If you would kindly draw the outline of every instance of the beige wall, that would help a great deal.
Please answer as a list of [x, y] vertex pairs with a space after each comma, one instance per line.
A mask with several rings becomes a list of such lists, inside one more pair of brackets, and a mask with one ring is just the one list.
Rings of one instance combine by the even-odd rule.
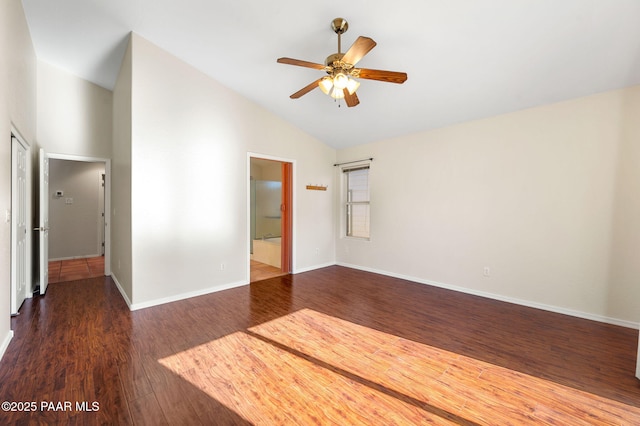
[[137, 307], [248, 283], [249, 235], [249, 172], [248, 155], [252, 152], [294, 161], [295, 198], [294, 225], [294, 271], [308, 269], [335, 262], [332, 193], [310, 194], [303, 189], [307, 182], [327, 182], [332, 178], [335, 150], [316, 140], [138, 36], [134, 34], [132, 45], [132, 136], [131, 140], [132, 226], [132, 303]]
[[625, 318], [629, 318], [636, 322], [640, 321], [640, 262], [638, 258], [640, 254], [640, 88], [637, 87], [620, 92], [619, 102], [622, 116], [620, 122], [620, 141], [618, 147], [616, 162], [614, 212], [612, 220], [612, 235], [608, 282], [607, 310], [615, 312], [622, 310]]
[[[640, 87], [621, 90], [343, 150], [337, 153], [340, 161], [374, 157], [371, 169], [371, 241], [358, 241], [340, 238], [337, 245], [337, 261], [341, 263], [456, 289], [635, 327], [640, 319], [640, 271], [634, 259], [640, 245], [638, 196], [640, 177], [639, 139]], [[492, 269], [488, 278], [482, 274], [486, 265]]]
[[37, 99], [38, 117], [38, 143], [40, 147], [51, 153], [101, 158], [110, 158], [111, 154], [112, 134], [112, 92], [68, 73], [42, 61], [38, 61], [38, 95]]
[[18, 130], [27, 143], [35, 148], [36, 122], [36, 58], [21, 2], [17, 0], [0, 1], [0, 55], [2, 62], [0, 69], [0, 357], [11, 339], [10, 322], [10, 223], [5, 220], [5, 213], [11, 209], [11, 150], [10, 135], [12, 125]]
[[277, 181], [281, 181], [282, 175], [282, 167], [280, 162], [265, 160], [258, 158], [252, 159], [250, 164], [251, 168], [250, 174], [254, 179], [259, 180]]
[[112, 148], [111, 225], [111, 259], [112, 275], [126, 298], [128, 303], [131, 304], [132, 296], [132, 244], [131, 221], [131, 174], [132, 90], [132, 68], [131, 39], [124, 56], [113, 94], [113, 144]]

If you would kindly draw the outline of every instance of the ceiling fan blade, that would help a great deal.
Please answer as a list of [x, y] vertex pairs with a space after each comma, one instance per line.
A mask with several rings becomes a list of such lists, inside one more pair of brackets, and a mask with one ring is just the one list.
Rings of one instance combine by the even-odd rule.
[[277, 59], [278, 64], [279, 63], [293, 65], [304, 67], [311, 68], [319, 70], [324, 70], [325, 66], [321, 64], [314, 63], [306, 61], [300, 60], [284, 57]]
[[385, 71], [381, 70], [365, 69], [359, 69], [359, 78], [389, 82], [400, 84], [404, 83], [407, 79], [407, 74], [403, 72]]
[[291, 95], [290, 96], [291, 99], [297, 99], [304, 95], [308, 93], [317, 87], [319, 87], [319, 82], [323, 79], [318, 79]]
[[345, 54], [342, 59], [343, 62], [354, 65], [360, 60], [371, 50], [375, 47], [377, 43], [372, 39], [368, 37], [359, 36], [357, 40], [353, 44]]
[[352, 94], [349, 93], [349, 91], [345, 89], [344, 92], [344, 98], [346, 103], [348, 107], [354, 107], [358, 105], [359, 104], [359, 100], [355, 92]]

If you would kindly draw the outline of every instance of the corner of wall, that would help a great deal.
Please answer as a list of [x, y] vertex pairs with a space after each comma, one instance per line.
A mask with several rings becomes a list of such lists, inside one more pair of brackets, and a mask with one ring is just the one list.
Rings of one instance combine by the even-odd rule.
[[14, 334], [13, 330], [9, 330], [5, 337], [0, 345], [0, 359], [2, 359]]

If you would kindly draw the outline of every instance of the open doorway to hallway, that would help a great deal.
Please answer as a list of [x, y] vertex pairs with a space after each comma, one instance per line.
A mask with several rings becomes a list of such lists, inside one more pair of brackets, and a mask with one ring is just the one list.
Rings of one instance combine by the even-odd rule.
[[108, 186], [109, 160], [83, 157], [48, 154], [48, 189], [46, 197], [49, 228], [47, 258], [44, 264], [48, 266], [48, 283], [60, 282], [99, 276], [109, 275], [108, 254], [108, 209], [109, 201]]
[[292, 163], [268, 158], [250, 157], [249, 195], [250, 203], [250, 239], [249, 243], [250, 257], [250, 281], [252, 282], [290, 273], [291, 269], [291, 253], [292, 239], [291, 235], [292, 215]]

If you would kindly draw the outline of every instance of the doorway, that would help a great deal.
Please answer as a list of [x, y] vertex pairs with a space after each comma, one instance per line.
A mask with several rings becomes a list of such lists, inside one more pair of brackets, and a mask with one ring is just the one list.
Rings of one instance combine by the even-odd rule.
[[292, 189], [293, 163], [285, 160], [269, 157], [249, 155], [249, 277], [251, 282], [291, 273], [292, 267], [292, 219], [293, 215], [292, 202]]
[[49, 162], [49, 187], [51, 195], [49, 199], [49, 259], [58, 261], [73, 259], [98, 257], [103, 255], [104, 238], [104, 194], [102, 177], [104, 173], [105, 166], [104, 162], [89, 162], [57, 159], [51, 158]]
[[[100, 268], [99, 276], [110, 275], [110, 234], [109, 230], [110, 216], [110, 159], [74, 156], [41, 152], [45, 170], [39, 172], [47, 176], [46, 185], [41, 185], [39, 210], [41, 223], [48, 222], [40, 228], [46, 230], [46, 242], [47, 250], [40, 250], [40, 288], [43, 295], [49, 282], [64, 281], [61, 270], [59, 279], [54, 279], [47, 273], [51, 264], [62, 265], [74, 263], [91, 266], [91, 275], [96, 276], [94, 269]], [[69, 276], [74, 275], [76, 271], [69, 271]]]

